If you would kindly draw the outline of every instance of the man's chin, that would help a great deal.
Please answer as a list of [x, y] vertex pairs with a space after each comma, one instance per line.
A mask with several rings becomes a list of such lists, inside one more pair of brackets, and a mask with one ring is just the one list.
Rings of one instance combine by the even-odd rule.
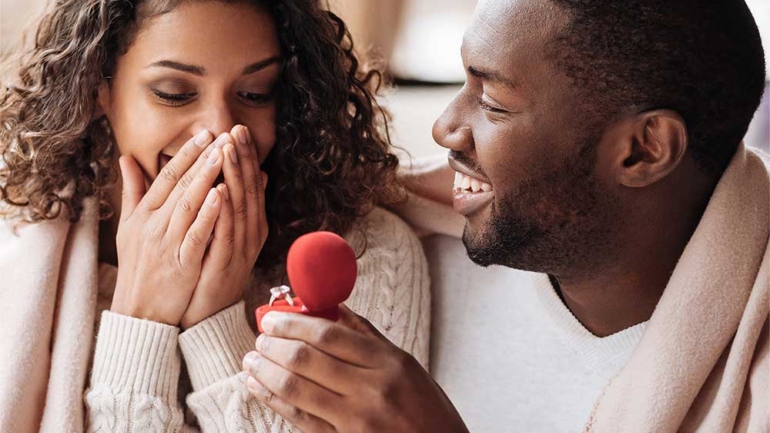
[[492, 254], [488, 254], [490, 250], [495, 249], [485, 241], [483, 234], [475, 232], [470, 222], [466, 221], [462, 239], [464, 245], [469, 258], [476, 264], [480, 266], [485, 267], [495, 264], [492, 259]]

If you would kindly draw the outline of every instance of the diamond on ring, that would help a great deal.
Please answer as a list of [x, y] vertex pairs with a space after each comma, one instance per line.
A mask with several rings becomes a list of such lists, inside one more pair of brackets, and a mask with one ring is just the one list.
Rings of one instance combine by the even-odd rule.
[[294, 302], [290, 294], [291, 289], [287, 285], [283, 285], [276, 287], [270, 288], [271, 297], [269, 301], [269, 306], [272, 306], [275, 301], [279, 299], [285, 299], [289, 305], [294, 306]]

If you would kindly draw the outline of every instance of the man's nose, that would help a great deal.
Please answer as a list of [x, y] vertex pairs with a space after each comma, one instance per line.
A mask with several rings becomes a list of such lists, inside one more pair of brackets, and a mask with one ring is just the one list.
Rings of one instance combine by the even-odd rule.
[[461, 91], [450, 103], [445, 110], [434, 123], [432, 130], [433, 139], [440, 145], [451, 150], [459, 152], [470, 151], [473, 147], [473, 137], [471, 128], [465, 121], [460, 105]]

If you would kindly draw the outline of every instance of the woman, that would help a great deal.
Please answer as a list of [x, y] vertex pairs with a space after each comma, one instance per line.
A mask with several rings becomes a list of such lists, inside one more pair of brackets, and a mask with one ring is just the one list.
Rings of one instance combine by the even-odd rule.
[[0, 365], [0, 430], [180, 431], [184, 426], [210, 431], [284, 431], [292, 427], [249, 395], [241, 362], [255, 341], [254, 307], [269, 301], [269, 288], [285, 282], [283, 262], [289, 244], [301, 234], [322, 229], [344, 234], [360, 255], [358, 283], [348, 304], [426, 366], [429, 299], [427, 272], [419, 243], [400, 219], [375, 206], [395, 204], [404, 194], [395, 182], [396, 157], [390, 153], [385, 116], [372, 97], [379, 73], [361, 71], [343, 22], [311, 0], [276, 1], [150, 0], [69, 0], [55, 2], [40, 23], [33, 46], [23, 54], [0, 101], [0, 150], [4, 156], [0, 169], [3, 221], [0, 231], [1, 352], [9, 355]]

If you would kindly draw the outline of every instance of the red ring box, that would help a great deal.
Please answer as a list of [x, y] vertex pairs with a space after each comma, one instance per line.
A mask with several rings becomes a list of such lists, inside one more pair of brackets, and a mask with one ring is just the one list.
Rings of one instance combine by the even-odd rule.
[[273, 305], [263, 305], [257, 308], [255, 313], [257, 326], [260, 333], [262, 333], [261, 321], [264, 315], [271, 311], [303, 314], [315, 317], [325, 318], [336, 322], [339, 318], [339, 310], [337, 306], [324, 310], [313, 312], [306, 309], [301, 299], [297, 297], [293, 298], [294, 306], [290, 305], [285, 299], [280, 299], [273, 302]]

